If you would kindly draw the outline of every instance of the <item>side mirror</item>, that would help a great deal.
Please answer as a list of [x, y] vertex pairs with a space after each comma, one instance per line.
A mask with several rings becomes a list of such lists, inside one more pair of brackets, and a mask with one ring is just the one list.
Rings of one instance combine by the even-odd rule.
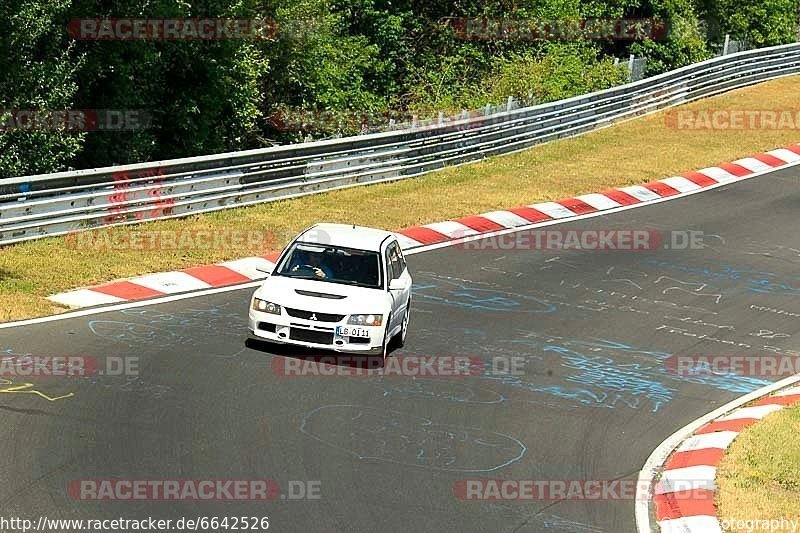
[[401, 278], [391, 279], [389, 286], [389, 290], [404, 290], [408, 288], [409, 284], [405, 279]]

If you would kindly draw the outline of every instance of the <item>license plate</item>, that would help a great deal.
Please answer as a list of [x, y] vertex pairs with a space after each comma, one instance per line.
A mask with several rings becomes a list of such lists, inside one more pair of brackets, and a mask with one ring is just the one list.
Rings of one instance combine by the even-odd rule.
[[359, 337], [366, 338], [370, 338], [370, 332], [364, 328], [357, 327], [337, 326], [336, 330], [336, 334], [339, 336]]

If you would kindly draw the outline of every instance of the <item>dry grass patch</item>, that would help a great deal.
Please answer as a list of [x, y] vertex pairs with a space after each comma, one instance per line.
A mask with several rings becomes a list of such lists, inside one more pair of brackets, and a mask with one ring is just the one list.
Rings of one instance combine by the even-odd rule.
[[[745, 430], [731, 445], [717, 471], [718, 495], [718, 513], [721, 520], [731, 519], [736, 520], [800, 520], [800, 407], [786, 408], [769, 416], [757, 424]], [[793, 531], [790, 527], [771, 531]], [[726, 531], [740, 531], [747, 530], [739, 528]]]
[[[276, 250], [301, 229], [320, 221], [355, 223], [393, 230], [457, 217], [640, 183], [711, 165], [800, 141], [798, 131], [689, 131], [670, 128], [663, 112], [571, 139], [540, 145], [524, 151], [393, 183], [373, 185], [187, 218], [179, 221], [159, 221], [118, 230], [162, 231], [212, 229], [254, 229], [274, 233]], [[274, 251], [257, 249], [130, 252], [117, 250], [100, 253], [66, 247], [64, 238], [51, 238], [0, 249], [0, 321], [50, 314], [53, 306], [42, 298], [56, 292], [159, 271], [178, 269]], [[800, 77], [794, 76], [739, 90], [685, 106], [691, 109], [796, 109]]]

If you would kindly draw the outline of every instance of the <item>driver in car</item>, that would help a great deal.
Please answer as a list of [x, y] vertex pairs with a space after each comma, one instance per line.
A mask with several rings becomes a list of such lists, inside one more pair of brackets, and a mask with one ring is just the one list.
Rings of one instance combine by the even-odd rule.
[[298, 257], [293, 261], [293, 265], [290, 270], [292, 272], [296, 272], [302, 269], [308, 269], [313, 271], [314, 275], [320, 278], [329, 278], [333, 277], [333, 272], [326, 264], [321, 254], [312, 254], [304, 253], [301, 255], [297, 253]]

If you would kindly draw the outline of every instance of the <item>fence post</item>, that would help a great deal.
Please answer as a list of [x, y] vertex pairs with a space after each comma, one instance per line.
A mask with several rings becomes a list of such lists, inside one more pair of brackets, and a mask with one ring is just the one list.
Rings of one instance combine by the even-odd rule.
[[726, 34], [725, 37], [724, 41], [722, 54], [723, 56], [728, 54], [728, 52], [730, 44], [730, 34]]
[[509, 112], [513, 109], [514, 98], [513, 96], [509, 96], [507, 102], [506, 111]]

